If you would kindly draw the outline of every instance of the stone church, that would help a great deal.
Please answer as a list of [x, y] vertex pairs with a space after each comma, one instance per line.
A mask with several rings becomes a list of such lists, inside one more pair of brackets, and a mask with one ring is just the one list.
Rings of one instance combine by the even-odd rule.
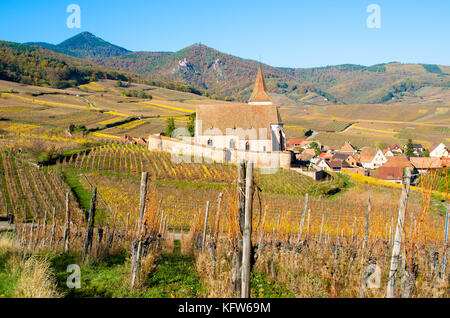
[[266, 153], [277, 152], [284, 152], [286, 144], [285, 139], [285, 135], [278, 108], [273, 102], [266, 90], [266, 85], [261, 67], [259, 67], [253, 92], [247, 104], [229, 104], [201, 105], [196, 108], [197, 115], [195, 129], [195, 144], [211, 147], [218, 149], [225, 149], [252, 152]]

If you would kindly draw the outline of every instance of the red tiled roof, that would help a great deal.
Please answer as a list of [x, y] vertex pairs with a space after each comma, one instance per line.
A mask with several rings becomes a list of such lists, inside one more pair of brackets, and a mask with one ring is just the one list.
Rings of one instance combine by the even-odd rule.
[[333, 159], [333, 155], [328, 153], [321, 153], [319, 156], [320, 158], [332, 160]]
[[378, 177], [379, 179], [388, 180], [402, 180], [403, 176], [403, 168], [401, 167], [387, 167], [383, 166], [378, 169]]
[[345, 152], [352, 152], [356, 151], [356, 150], [350, 142], [346, 141], [344, 145], [341, 149], [340, 151]]
[[413, 165], [411, 164], [406, 156], [397, 156], [393, 157], [387, 157], [387, 162], [382, 166], [385, 167], [392, 167], [403, 168], [408, 167], [413, 168]]
[[306, 139], [289, 139], [287, 142], [288, 144], [293, 146], [294, 145], [298, 144], [299, 145], [306, 141], [309, 141]]
[[441, 168], [441, 162], [440, 158], [426, 157], [411, 157], [410, 160], [413, 166], [417, 169], [436, 169]]

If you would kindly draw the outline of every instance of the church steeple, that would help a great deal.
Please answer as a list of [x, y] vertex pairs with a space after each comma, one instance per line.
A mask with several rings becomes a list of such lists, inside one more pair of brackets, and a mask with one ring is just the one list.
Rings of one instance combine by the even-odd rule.
[[272, 105], [273, 103], [270, 97], [266, 91], [266, 87], [264, 77], [262, 72], [261, 65], [259, 65], [258, 70], [258, 72], [253, 92], [250, 98], [248, 103], [252, 105]]

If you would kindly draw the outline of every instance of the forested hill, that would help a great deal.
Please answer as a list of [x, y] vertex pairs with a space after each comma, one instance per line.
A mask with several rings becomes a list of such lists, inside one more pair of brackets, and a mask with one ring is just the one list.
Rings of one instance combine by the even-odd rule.
[[[371, 66], [353, 65], [343, 65], [312, 68], [284, 68], [262, 65], [269, 92], [278, 104], [325, 104], [386, 103], [406, 102], [419, 103], [447, 103], [450, 98], [450, 66], [419, 64], [405, 64], [395, 62]], [[84, 32], [56, 46], [48, 43], [34, 43], [39, 50], [43, 48], [83, 58], [92, 67], [137, 74], [141, 80], [150, 80], [161, 85], [174, 86], [216, 98], [244, 101], [248, 100], [251, 93], [258, 66], [258, 62], [237, 57], [218, 51], [202, 44], [195, 44], [176, 52], [131, 52], [103, 40], [89, 33]], [[60, 79], [53, 80], [53, 82], [70, 81], [79, 76], [75, 74], [68, 76], [57, 67]], [[36, 80], [34, 74], [20, 74], [26, 78]], [[51, 82], [51, 73], [43, 77]], [[81, 78], [86, 79], [86, 74], [82, 73]]]
[[[414, 64], [388, 63], [373, 66], [351, 65], [343, 65], [314, 68], [279, 68], [266, 65], [262, 65], [269, 91], [273, 94], [286, 97], [293, 103], [305, 101], [314, 96], [327, 103], [381, 103], [394, 102], [410, 96], [433, 99], [438, 94], [448, 93], [450, 85], [450, 66]], [[244, 59], [223, 53], [201, 44], [196, 44], [174, 53], [161, 53], [143, 52], [129, 53], [115, 57], [94, 59], [95, 63], [140, 74], [145, 77], [156, 78], [182, 82], [206, 90], [211, 94], [241, 101], [246, 101], [250, 96], [257, 70], [258, 62]], [[432, 90], [427, 88], [437, 88]]]
[[43, 42], [34, 42], [26, 43], [24, 44], [40, 46], [61, 53], [75, 57], [87, 59], [92, 58], [104, 58], [122, 55], [131, 51], [129, 51], [123, 48], [112, 44], [88, 32], [84, 32], [70, 38], [59, 44], [55, 45]]
[[87, 83], [93, 80], [104, 78], [122, 80], [129, 80], [129, 76], [119, 72], [102, 67], [100, 68], [90, 61], [77, 59], [39, 47], [9, 42], [0, 41], [0, 79], [22, 83], [30, 85], [48, 86], [58, 88], [62, 88], [71, 87]]

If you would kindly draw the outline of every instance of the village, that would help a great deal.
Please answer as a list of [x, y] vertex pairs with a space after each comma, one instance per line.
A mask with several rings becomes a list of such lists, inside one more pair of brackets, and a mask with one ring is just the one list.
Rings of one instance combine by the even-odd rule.
[[366, 146], [358, 149], [349, 142], [345, 142], [344, 146], [337, 148], [324, 145], [317, 141], [313, 141], [305, 139], [288, 139], [286, 149], [292, 152], [295, 157], [293, 165], [304, 171], [315, 171], [352, 172], [394, 183], [402, 184], [404, 172], [407, 167], [416, 172], [416, 175], [427, 174], [438, 169], [450, 167], [450, 154], [449, 147], [443, 143], [434, 143], [431, 148], [425, 149], [423, 145], [413, 143], [411, 139], [407, 144], [403, 145], [393, 144], [384, 149], [380, 149]]
[[269, 169], [264, 173], [273, 173], [279, 168], [292, 170], [318, 181], [327, 179], [330, 172], [355, 173], [393, 183], [403, 184], [405, 168], [410, 168], [414, 173], [413, 183], [419, 180], [416, 176], [429, 173], [438, 169], [450, 167], [450, 147], [442, 142], [436, 142], [428, 149], [410, 139], [405, 145], [393, 144], [382, 149], [375, 147], [365, 146], [359, 149], [347, 140], [341, 148], [322, 144], [319, 140], [309, 139], [287, 139], [278, 106], [274, 104], [267, 91], [263, 72], [259, 65], [253, 92], [247, 104], [213, 105], [201, 105], [196, 108], [195, 137], [183, 133], [179, 136], [166, 136], [164, 132], [144, 138], [133, 138], [128, 135], [121, 136], [120, 143], [138, 145], [146, 147], [151, 151], [168, 152], [175, 159], [182, 157], [184, 163], [200, 160], [228, 164], [251, 160], [257, 168]]

